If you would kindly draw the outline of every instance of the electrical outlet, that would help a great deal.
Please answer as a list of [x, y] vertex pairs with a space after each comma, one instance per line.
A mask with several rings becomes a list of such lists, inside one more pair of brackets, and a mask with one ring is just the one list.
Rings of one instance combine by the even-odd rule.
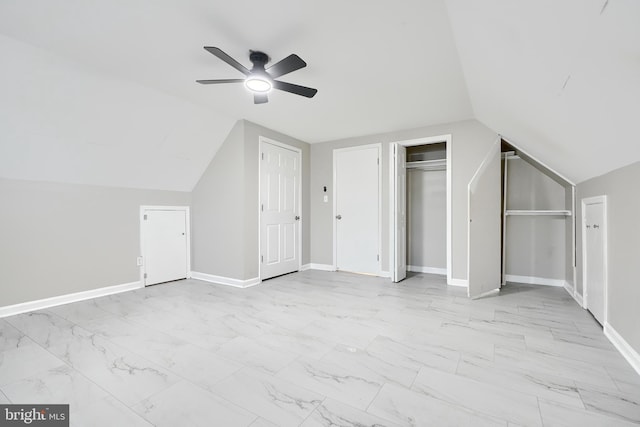
[[143, 264], [143, 259], [140, 255], [138, 258], [137, 256], [137, 266], [142, 266]]
[[324, 195], [323, 201], [326, 203], [328, 203], [328, 195]]

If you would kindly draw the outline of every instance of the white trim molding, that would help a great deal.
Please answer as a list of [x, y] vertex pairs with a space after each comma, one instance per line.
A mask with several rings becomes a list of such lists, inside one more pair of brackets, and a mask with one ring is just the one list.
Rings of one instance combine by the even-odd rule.
[[419, 266], [407, 265], [407, 271], [414, 272], [430, 274], [442, 275], [446, 276], [447, 274], [447, 268], [441, 268], [431, 267]]
[[308, 265], [311, 270], [331, 271], [336, 271], [335, 267], [333, 265], [325, 264], [313, 263], [309, 263]]
[[311, 265], [312, 264], [309, 263], [301, 265], [299, 271], [306, 271], [311, 269]]
[[459, 279], [451, 278], [451, 279], [447, 281], [447, 285], [452, 286], [464, 287], [468, 287], [468, 280], [466, 279]]
[[143, 288], [142, 282], [137, 281], [118, 285], [105, 287], [63, 295], [32, 301], [6, 306], [0, 308], [0, 318], [62, 305], [86, 300]]
[[584, 305], [584, 301], [582, 295], [578, 294], [576, 289], [570, 283], [565, 281], [564, 287], [565, 289], [574, 299], [579, 305], [580, 307], [585, 308], [586, 308]]
[[246, 288], [251, 287], [257, 285], [261, 283], [260, 277], [255, 277], [250, 279], [244, 280], [215, 275], [193, 271], [191, 271], [191, 278], [208, 282], [218, 284], [240, 288]]
[[567, 282], [563, 279], [555, 279], [539, 277], [527, 276], [514, 275], [506, 274], [504, 279], [508, 282], [512, 282], [526, 284], [538, 285], [560, 287], [566, 287]]
[[629, 363], [640, 376], [640, 355], [609, 323], [605, 322], [604, 329], [604, 334]]
[[[452, 206], [452, 134], [439, 135], [406, 140], [399, 140], [391, 141], [391, 144], [396, 143], [402, 146], [408, 147], [420, 145], [425, 145], [437, 143], [445, 143], [446, 153], [446, 257], [446, 272], [448, 284], [452, 285], [455, 279], [452, 279], [452, 217], [453, 213]], [[390, 215], [389, 222], [389, 271], [395, 271], [395, 254], [394, 241], [393, 237], [395, 233], [394, 215]], [[393, 159], [390, 155], [389, 166], [389, 206], [392, 210], [394, 205], [395, 190], [393, 168]], [[466, 281], [464, 285], [453, 285], [456, 286], [467, 286]]]

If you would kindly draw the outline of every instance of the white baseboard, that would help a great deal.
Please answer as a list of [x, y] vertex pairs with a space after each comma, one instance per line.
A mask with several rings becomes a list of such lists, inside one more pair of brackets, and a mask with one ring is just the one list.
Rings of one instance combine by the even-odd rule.
[[442, 275], [447, 275], [447, 269], [445, 268], [428, 267], [408, 265], [407, 267], [407, 271], [431, 274]]
[[451, 286], [468, 287], [468, 280], [466, 279], [458, 279], [452, 278], [451, 280], [447, 282], [447, 285]]
[[504, 279], [508, 282], [513, 282], [518, 283], [539, 285], [561, 287], [565, 287], [565, 280], [561, 279], [554, 279], [537, 277], [527, 276], [511, 275], [507, 274]]
[[391, 276], [390, 272], [388, 271], [380, 271], [379, 273], [379, 277], [386, 278], [390, 278]]
[[246, 288], [257, 285], [262, 282], [259, 277], [243, 280], [209, 274], [193, 271], [191, 273], [191, 277], [198, 280], [240, 288]]
[[0, 307], [0, 318], [28, 312], [81, 301], [138, 289], [144, 287], [141, 281], [134, 282], [100, 288], [68, 294], [32, 301], [17, 304], [8, 306]]
[[574, 299], [579, 305], [580, 307], [585, 308], [584, 304], [584, 300], [582, 295], [578, 294], [574, 287], [572, 285], [565, 281], [564, 287], [565, 289]]
[[333, 265], [324, 264], [312, 263], [311, 263], [307, 265], [309, 265], [309, 269], [325, 271], [336, 271]]
[[616, 348], [636, 371], [640, 376], [640, 354], [634, 349], [630, 345], [609, 323], [605, 323], [604, 328], [604, 333], [607, 338], [611, 341]]
[[301, 266], [299, 271], [306, 271], [311, 269], [311, 264], [309, 263], [302, 265]]

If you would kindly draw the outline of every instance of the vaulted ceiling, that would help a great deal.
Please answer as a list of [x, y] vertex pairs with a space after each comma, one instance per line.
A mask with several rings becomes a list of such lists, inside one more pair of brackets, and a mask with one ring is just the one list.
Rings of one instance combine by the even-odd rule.
[[[366, 0], [309, 2], [289, 0], [184, 1], [2, 0], [0, 8], [0, 177], [189, 191], [193, 186], [237, 119], [247, 119], [311, 143], [472, 118], [476, 118], [540, 160], [577, 182], [640, 159], [640, 146], [634, 124], [640, 110], [640, 4], [636, 0], [487, 1], [459, 0]], [[295, 52], [310, 65], [281, 79], [320, 90], [312, 100], [281, 92], [271, 93], [269, 104], [255, 105], [243, 85], [200, 86], [195, 79], [240, 78], [239, 73], [202, 49], [204, 45], [218, 46], [247, 66], [249, 49], [265, 51], [275, 61]]]

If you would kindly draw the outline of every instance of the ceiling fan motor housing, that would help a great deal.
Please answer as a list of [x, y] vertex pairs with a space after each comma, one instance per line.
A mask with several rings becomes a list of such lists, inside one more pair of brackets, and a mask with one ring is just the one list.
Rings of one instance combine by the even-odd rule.
[[268, 55], [262, 52], [258, 51], [250, 51], [250, 60], [253, 64], [254, 66], [252, 71], [255, 70], [264, 70], [265, 65], [268, 63], [269, 59]]

